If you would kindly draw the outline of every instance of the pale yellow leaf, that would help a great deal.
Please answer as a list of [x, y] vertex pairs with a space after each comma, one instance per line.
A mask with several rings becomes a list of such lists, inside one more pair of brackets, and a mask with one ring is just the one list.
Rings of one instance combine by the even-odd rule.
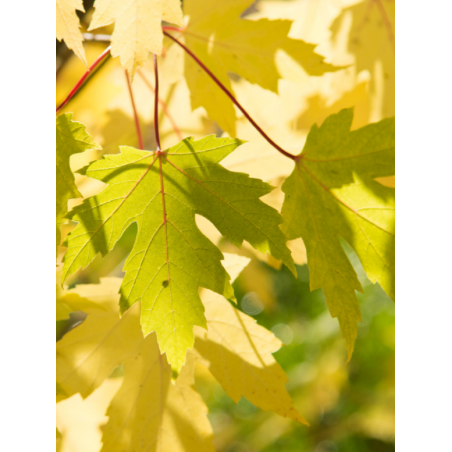
[[[258, 325], [254, 319], [236, 309], [224, 298], [205, 289], [202, 296], [208, 327], [207, 331], [196, 327], [195, 351], [199, 356], [200, 362], [206, 366], [232, 399], [237, 403], [242, 396], [263, 410], [272, 410], [283, 417], [287, 417], [302, 423], [308, 424], [294, 407], [292, 400], [284, 385], [288, 380], [284, 372], [271, 354], [283, 345], [271, 332]], [[241, 257], [232, 257], [226, 254], [224, 264], [225, 268], [229, 273], [229, 265], [237, 273], [240, 259], [244, 268], [248, 264], [248, 259]]]
[[[117, 365], [124, 364], [124, 379], [121, 387], [113, 399], [107, 412], [109, 419], [103, 430], [103, 451], [121, 451], [138, 450], [144, 445], [148, 451], [173, 452], [198, 451], [213, 452], [211, 427], [206, 416], [207, 408], [193, 386], [193, 357], [184, 368], [175, 383], [171, 380], [172, 372], [165, 355], [160, 355], [155, 333], [143, 338], [139, 321], [139, 302], [131, 308], [120, 319], [118, 313], [118, 290], [121, 282], [120, 278], [103, 278], [101, 284], [81, 285], [66, 293], [67, 304], [79, 309], [86, 299], [90, 303], [83, 305], [88, 315], [82, 324], [69, 331], [57, 345], [57, 393], [62, 407], [57, 423], [63, 435], [64, 452], [99, 450], [99, 435], [95, 431], [99, 424], [96, 408], [83, 419], [69, 413], [66, 407], [83, 410], [86, 403], [81, 400], [88, 396], [87, 401], [95, 399], [106, 383], [101, 384]], [[87, 435], [90, 439], [89, 446], [83, 438], [78, 439], [74, 432], [80, 433], [81, 424], [85, 427]]]
[[142, 66], [146, 61], [150, 52], [161, 55], [163, 36], [161, 25], [162, 20], [182, 26], [182, 15], [180, 0], [97, 0], [95, 4], [95, 12], [89, 30], [95, 29], [115, 22], [115, 27], [112, 36], [111, 53], [113, 57], [120, 56], [121, 64], [129, 73], [132, 80], [138, 66]]
[[56, 36], [59, 41], [64, 40], [68, 48], [73, 50], [76, 55], [84, 62], [85, 66], [87, 66], [87, 62], [83, 45], [83, 37], [80, 28], [80, 23], [75, 10], [78, 10], [84, 12], [83, 4], [83, 0], [56, 0]]
[[56, 307], [56, 321], [67, 319], [69, 318], [69, 314], [78, 311], [82, 311], [86, 312], [95, 309], [102, 311], [104, 309], [101, 305], [97, 305], [93, 302], [85, 298], [81, 297], [75, 293], [61, 293], [61, 289], [57, 284], [56, 292], [57, 290]]
[[57, 363], [56, 379], [58, 383], [68, 397], [78, 392], [85, 398], [105, 380], [118, 365], [134, 352], [142, 340], [142, 335], [139, 320], [139, 304], [131, 308], [120, 318], [118, 305], [119, 301], [118, 291], [121, 282], [120, 278], [102, 278], [100, 284], [80, 285], [67, 293], [71, 295], [76, 295], [94, 302], [90, 307], [85, 306], [84, 311], [89, 315], [84, 321], [61, 339], [56, 345]]
[[342, 26], [351, 19], [348, 35], [348, 51], [354, 55], [356, 67], [358, 72], [366, 70], [371, 74], [371, 93], [378, 98], [378, 102], [382, 117], [389, 117], [394, 115], [395, 111], [395, 39], [394, 35], [395, 11], [395, 0], [381, 0], [375, 1], [363, 0], [355, 5], [345, 8], [331, 26], [333, 40], [338, 34]]
[[185, 384], [187, 380], [179, 377], [175, 384], [171, 380], [171, 368], [168, 364], [165, 356], [160, 355], [155, 333], [152, 333], [143, 340], [135, 355], [124, 361], [125, 376], [122, 386], [114, 398], [107, 412], [109, 420], [104, 429], [102, 452], [119, 452], [140, 450], [166, 452], [183, 452], [187, 451], [214, 452], [211, 440], [213, 435], [211, 427], [206, 415], [208, 410], [201, 397], [190, 384]]
[[61, 439], [58, 440], [58, 452], [98, 452], [101, 447], [101, 426], [106, 423], [108, 419], [105, 414], [108, 406], [115, 393], [118, 391], [121, 383], [121, 378], [108, 379], [96, 390], [88, 397], [84, 400], [79, 394], [77, 394], [57, 404], [56, 409], [56, 421], [58, 430], [61, 434]]

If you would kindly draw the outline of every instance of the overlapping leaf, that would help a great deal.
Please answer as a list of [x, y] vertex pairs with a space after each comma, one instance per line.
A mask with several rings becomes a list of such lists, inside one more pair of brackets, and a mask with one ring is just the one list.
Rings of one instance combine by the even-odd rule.
[[93, 392], [112, 372], [117, 366], [133, 355], [141, 343], [143, 337], [139, 327], [139, 310], [137, 306], [126, 312], [120, 319], [118, 309], [118, 290], [120, 283], [119, 278], [103, 278], [100, 285], [80, 285], [74, 290], [70, 290], [63, 295], [57, 304], [72, 301], [70, 305], [73, 310], [82, 310], [89, 315], [84, 321], [61, 339], [56, 345], [57, 367], [56, 377], [60, 393], [65, 394], [65, 399], [79, 392], [84, 399]]
[[[235, 0], [231, 2], [220, 2], [216, 0], [184, 0], [184, 13], [189, 16], [190, 20], [184, 32], [185, 42], [194, 53], [221, 81], [228, 89], [232, 90], [227, 73], [233, 72], [264, 88], [277, 92], [279, 75], [275, 62], [276, 51], [284, 51], [299, 64], [311, 75], [318, 75], [339, 69], [324, 62], [324, 58], [314, 52], [314, 45], [288, 37], [292, 22], [287, 20], [272, 20], [262, 19], [254, 21], [240, 18], [241, 14], [252, 4], [253, 0]], [[197, 65], [188, 55], [185, 59], [185, 76], [191, 92], [191, 100], [193, 109], [201, 106], [205, 108], [210, 118], [216, 120], [220, 126], [232, 136], [235, 136], [235, 113], [232, 103], [218, 87]]]
[[[139, 303], [132, 307], [120, 319], [117, 304], [119, 296], [117, 292], [122, 280], [118, 278], [103, 278], [100, 285], [81, 285], [65, 293], [63, 297], [78, 297], [92, 304], [84, 304], [84, 310], [88, 315], [84, 322], [66, 334], [57, 344], [57, 384], [64, 399], [78, 392], [85, 398], [99, 386], [119, 363], [124, 364], [124, 381], [107, 411], [109, 418], [103, 433], [104, 450], [112, 451], [133, 450], [144, 443], [151, 451], [174, 452], [190, 450], [212, 451], [212, 431], [206, 417], [207, 409], [193, 385], [194, 364], [198, 360], [209, 367], [212, 373], [236, 403], [242, 395], [264, 410], [271, 410], [300, 422], [305, 422], [294, 408], [290, 397], [284, 386], [288, 378], [270, 354], [282, 346], [272, 333], [257, 325], [253, 319], [238, 311], [222, 297], [212, 300], [212, 291], [201, 294], [206, 307], [208, 329], [212, 334], [197, 333], [194, 351], [189, 354], [187, 362], [176, 380], [171, 382], [171, 369], [164, 355], [160, 354], [155, 335], [151, 334], [143, 339], [139, 322]], [[225, 266], [233, 280], [250, 260], [234, 255], [226, 255]], [[232, 332], [236, 336], [224, 341], [223, 335]], [[219, 312], [224, 314], [220, 320]]]
[[395, 42], [394, 38], [395, 0], [383, 0], [373, 1], [365, 0], [354, 5], [344, 9], [337, 19], [332, 23], [331, 30], [335, 39], [339, 34], [341, 24], [349, 14], [352, 19], [351, 28], [348, 37], [348, 51], [355, 56], [356, 66], [358, 72], [365, 70], [369, 71], [371, 75], [371, 88], [372, 94], [380, 99], [382, 117], [393, 116], [395, 111]]
[[120, 56], [122, 66], [129, 71], [132, 79], [137, 67], [143, 65], [146, 61], [150, 52], [157, 54], [161, 54], [163, 37], [161, 25], [162, 20], [182, 26], [182, 15], [180, 0], [101, 0], [97, 0], [95, 4], [95, 12], [89, 30], [95, 29], [115, 22], [115, 27], [112, 37], [111, 52], [113, 56]]
[[75, 10], [78, 10], [84, 12], [83, 1], [81, 0], [56, 0], [56, 36], [59, 41], [64, 40], [68, 48], [73, 50], [74, 52], [84, 63], [87, 67], [87, 63], [83, 43], [83, 37], [80, 28], [80, 23]]
[[[206, 309], [207, 331], [197, 329], [194, 352], [200, 361], [208, 368], [230, 397], [237, 403], [241, 397], [245, 397], [256, 406], [264, 410], [272, 410], [278, 414], [306, 424], [304, 419], [293, 406], [290, 396], [285, 388], [285, 384], [288, 380], [284, 372], [271, 354], [283, 346], [281, 341], [275, 337], [273, 333], [258, 325], [253, 318], [239, 311], [224, 298], [206, 290], [202, 296], [203, 303]], [[249, 259], [235, 255], [227, 255], [224, 266], [234, 279], [248, 263]]]
[[57, 343], [57, 385], [59, 389], [58, 401], [79, 393], [84, 399], [98, 388], [119, 364], [123, 364], [125, 377], [121, 387], [113, 399], [107, 412], [110, 419], [104, 430], [102, 451], [118, 451], [131, 450], [145, 444], [148, 450], [173, 451], [198, 450], [203, 451], [213, 451], [211, 443], [212, 430], [206, 416], [207, 408], [199, 395], [193, 388], [188, 373], [192, 372], [192, 367], [185, 367], [176, 385], [171, 383], [171, 369], [164, 355], [160, 355], [159, 348], [154, 333], [143, 339], [139, 321], [139, 304], [135, 305], [120, 318], [118, 310], [118, 292], [121, 282], [120, 278], [103, 278], [100, 285], [80, 285], [64, 294], [62, 299], [71, 300], [74, 310], [81, 309], [88, 314], [86, 319]]
[[144, 448], [149, 451], [166, 451], [170, 452], [187, 451], [214, 452], [212, 441], [213, 432], [207, 417], [207, 408], [204, 402], [193, 386], [184, 380], [184, 369], [175, 384], [171, 380], [171, 369], [164, 356], [160, 355], [155, 335], [151, 334], [144, 339], [135, 355], [124, 362], [124, 380], [120, 389], [113, 399], [107, 411], [109, 420], [104, 429], [102, 452], [118, 452], [136, 450]]
[[56, 245], [60, 245], [61, 237], [60, 228], [68, 212], [68, 208], [67, 204], [69, 199], [81, 197], [81, 195], [77, 189], [75, 182], [74, 176], [70, 168], [70, 157], [74, 154], [83, 152], [89, 149], [100, 149], [99, 145], [95, 142], [85, 130], [85, 126], [78, 122], [72, 121], [72, 113], [67, 113], [56, 118]]
[[207, 288], [230, 299], [234, 298], [228, 275], [221, 264], [222, 254], [198, 229], [195, 222], [195, 213], [202, 215], [214, 224], [221, 233], [239, 248], [244, 240], [263, 253], [268, 253], [282, 261], [295, 273], [295, 268], [283, 234], [279, 228], [282, 219], [276, 211], [258, 199], [272, 190], [269, 185], [257, 179], [251, 179], [246, 174], [229, 172], [218, 163], [241, 144], [241, 140], [209, 136], [197, 141], [187, 139], [166, 151], [158, 154], [122, 146], [120, 154], [110, 155], [86, 168], [86, 175], [109, 184], [99, 195], [87, 199], [72, 212], [72, 219], [80, 223], [68, 237], [68, 250], [64, 258], [63, 279], [91, 262], [97, 253], [104, 255], [110, 251], [127, 228], [135, 221], [138, 225], [137, 239], [124, 267], [126, 274], [121, 290], [121, 307], [122, 313], [135, 303], [141, 301], [141, 324], [145, 335], [156, 330], [161, 351], [167, 353], [169, 361], [176, 370], [184, 364], [186, 350], [193, 345], [193, 325], [206, 326], [203, 307], [198, 294], [198, 287]]
[[306, 246], [311, 289], [322, 288], [332, 316], [338, 318], [350, 357], [352, 353], [357, 333], [357, 322], [361, 320], [360, 308], [354, 290], [362, 290], [361, 284], [340, 243], [340, 237], [351, 245], [359, 257], [370, 281], [379, 282], [388, 295], [394, 298], [394, 190], [375, 182], [374, 178], [394, 175], [394, 119], [387, 119], [350, 132], [353, 113], [351, 108], [329, 117], [320, 128], [313, 126], [291, 176], [285, 182], [282, 188], [286, 195], [282, 211], [284, 222], [283, 229], [289, 239], [302, 238]]

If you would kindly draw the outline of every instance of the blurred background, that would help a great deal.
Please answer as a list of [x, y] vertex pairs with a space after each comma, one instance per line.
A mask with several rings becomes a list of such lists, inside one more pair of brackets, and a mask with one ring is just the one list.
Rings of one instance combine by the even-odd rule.
[[[243, 398], [236, 406], [206, 369], [199, 365], [196, 370], [196, 387], [207, 403], [215, 436], [214, 445], [219, 452], [312, 452], [385, 452], [394, 450], [394, 304], [378, 286], [369, 282], [352, 250], [343, 242], [364, 287], [364, 294], [358, 294], [363, 317], [352, 359], [347, 365], [345, 343], [341, 337], [337, 320], [331, 318], [321, 290], [310, 291], [305, 249], [301, 240], [289, 242], [297, 264], [298, 278], [271, 258], [261, 255], [245, 245], [240, 251], [226, 242], [209, 222], [201, 217], [196, 219], [203, 232], [225, 252], [236, 252], [253, 259], [234, 284], [239, 309], [255, 318], [258, 323], [272, 331], [286, 345], [274, 355], [289, 378], [288, 389], [298, 410], [312, 424], [309, 428], [257, 408]], [[347, 107], [355, 106], [354, 129], [394, 114], [394, 0], [295, 0], [267, 1], [261, 0], [251, 5], [243, 15], [250, 20], [266, 17], [293, 20], [290, 37], [318, 44], [316, 51], [325, 56], [328, 62], [346, 68], [320, 77], [310, 77], [284, 54], [276, 54], [275, 59], [281, 76], [277, 93], [272, 93], [231, 74], [233, 86], [239, 100], [266, 132], [289, 152], [300, 153], [312, 123], [319, 124], [329, 115]], [[74, 155], [70, 163], [74, 171], [105, 154], [118, 153], [120, 145], [138, 146], [125, 74], [117, 59], [109, 58], [61, 112], [73, 112], [73, 119], [82, 123], [103, 149]], [[159, 121], [163, 149], [188, 136], [200, 137], [213, 133], [220, 136], [224, 133], [201, 108], [191, 111], [189, 93], [183, 76], [184, 57], [178, 48], [165, 42], [165, 50], [159, 62], [161, 84]], [[104, 415], [109, 402], [120, 384], [122, 371], [119, 367], [104, 384], [85, 400], [76, 396], [57, 404], [58, 425], [66, 426], [66, 433], [57, 445], [59, 452], [100, 451], [101, 430], [107, 419]], [[223, 162], [226, 167], [270, 182], [277, 189], [262, 199], [279, 210], [282, 204], [281, 183], [292, 170], [292, 162], [280, 155], [238, 114], [237, 137], [248, 141]], [[122, 266], [135, 238], [136, 228], [132, 224], [112, 252], [103, 259], [98, 256], [86, 270], [80, 271], [68, 280], [69, 287], [82, 283], [98, 283], [101, 276], [122, 276]], [[155, 150], [153, 119], [153, 70], [151, 61], [135, 75], [133, 89], [146, 149]], [[87, 69], [62, 43], [57, 43], [57, 106]], [[104, 184], [76, 174], [76, 183], [84, 197], [97, 193]], [[84, 318], [82, 313], [74, 313], [68, 321], [57, 322], [57, 340]], [[93, 62], [109, 43], [86, 41], [85, 46], [88, 62]], [[86, 14], [79, 14], [85, 31], [92, 15], [92, 1], [84, 1]], [[63, 239], [74, 225], [62, 226]], [[111, 34], [113, 28], [107, 27], [95, 33]], [[394, 186], [393, 177], [379, 182]], [[70, 209], [82, 200], [70, 200]], [[60, 246], [59, 260], [66, 249]]]

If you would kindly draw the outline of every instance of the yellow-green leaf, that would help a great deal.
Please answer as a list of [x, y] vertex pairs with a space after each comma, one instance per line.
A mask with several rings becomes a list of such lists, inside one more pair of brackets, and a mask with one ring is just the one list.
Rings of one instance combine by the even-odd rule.
[[[220, 80], [228, 89], [233, 91], [227, 73], [231, 72], [239, 75], [253, 83], [257, 83], [263, 88], [277, 92], [280, 75], [275, 62], [276, 51], [284, 51], [311, 75], [318, 75], [340, 69], [324, 62], [324, 58], [313, 51], [316, 46], [288, 36], [292, 22], [288, 20], [274, 20], [262, 19], [254, 21], [241, 18], [241, 14], [252, 4], [253, 0], [238, 0], [231, 2], [212, 0], [184, 0], [184, 13], [189, 16], [190, 20], [184, 32], [186, 45]], [[191, 94], [191, 101], [193, 109], [201, 106], [205, 108], [210, 118], [216, 120], [220, 126], [232, 136], [236, 136], [235, 129], [236, 118], [234, 108], [230, 100], [190, 57], [185, 57], [185, 75]]]
[[130, 0], [126, 1], [118, 0], [96, 0], [95, 5], [95, 12], [89, 30], [105, 26], [115, 22], [115, 27], [112, 37], [111, 52], [113, 57], [120, 56], [121, 63], [128, 71], [132, 79], [138, 66], [142, 66], [147, 60], [149, 53], [161, 54], [163, 37], [161, 22], [164, 20], [182, 26], [182, 15], [180, 0]]
[[56, 118], [56, 245], [60, 245], [61, 237], [60, 228], [68, 212], [68, 208], [67, 204], [69, 199], [81, 197], [82, 196], [76, 188], [74, 176], [70, 168], [70, 157], [74, 154], [83, 152], [90, 149], [100, 149], [100, 147], [90, 136], [85, 130], [85, 126], [78, 122], [72, 120], [72, 113], [67, 113]]
[[395, 251], [394, 246], [394, 190], [375, 182], [374, 178], [394, 175], [394, 119], [387, 119], [350, 132], [353, 115], [352, 109], [347, 109], [326, 119], [321, 127], [313, 126], [293, 172], [282, 186], [285, 196], [282, 212], [284, 219], [283, 229], [289, 239], [302, 238], [306, 246], [311, 290], [322, 288], [332, 316], [338, 318], [350, 358], [353, 350], [361, 314], [355, 291], [363, 291], [354, 270], [341, 245], [340, 238], [344, 239], [355, 250], [370, 280], [379, 282], [388, 295], [394, 298]]
[[138, 223], [137, 239], [124, 267], [126, 274], [121, 289], [121, 307], [122, 313], [135, 303], [141, 301], [141, 324], [145, 335], [156, 330], [161, 352], [167, 354], [169, 361], [177, 371], [184, 363], [186, 350], [193, 346], [193, 325], [206, 326], [203, 307], [198, 292], [198, 287], [207, 288], [230, 299], [235, 299], [228, 275], [221, 264], [222, 254], [200, 231], [195, 222], [195, 214], [199, 214], [211, 221], [230, 242], [240, 247], [244, 239], [263, 253], [268, 253], [281, 260], [296, 274], [295, 267], [283, 234], [279, 227], [282, 219], [278, 212], [260, 201], [260, 197], [270, 192], [272, 187], [257, 179], [251, 179], [246, 174], [229, 172], [218, 163], [241, 144], [241, 140], [209, 136], [200, 140], [186, 139], [162, 153], [154, 153], [123, 146], [120, 154], [110, 155], [90, 165], [85, 174], [107, 183], [107, 187], [99, 194], [86, 200], [72, 212], [71, 218], [79, 223], [67, 238], [68, 250], [64, 258], [63, 280], [81, 267], [86, 267], [99, 252], [104, 255], [111, 251], [117, 241], [132, 223]]
[[81, 0], [56, 0], [56, 36], [59, 41], [64, 40], [67, 47], [73, 50], [74, 52], [84, 63], [87, 67], [87, 63], [83, 43], [83, 37], [80, 28], [80, 23], [75, 10], [78, 10], [84, 12], [83, 1]]

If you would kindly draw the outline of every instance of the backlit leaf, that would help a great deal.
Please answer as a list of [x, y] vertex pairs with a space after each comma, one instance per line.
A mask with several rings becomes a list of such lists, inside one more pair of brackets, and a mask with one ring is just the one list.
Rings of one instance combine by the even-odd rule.
[[120, 318], [117, 305], [119, 300], [118, 289], [121, 281], [117, 278], [102, 278], [101, 284], [81, 285], [67, 292], [67, 296], [77, 296], [91, 303], [76, 307], [77, 311], [82, 307], [84, 312], [88, 314], [87, 318], [57, 342], [56, 349], [57, 360], [56, 365], [57, 370], [56, 375], [58, 385], [67, 397], [79, 392], [84, 399], [95, 390], [112, 372], [119, 365], [129, 356], [134, 354], [142, 340], [142, 335], [139, 325], [139, 311], [137, 306], [127, 312]]
[[393, 116], [395, 111], [395, 40], [394, 36], [395, 0], [384, 0], [372, 1], [366, 0], [344, 9], [337, 19], [332, 23], [331, 30], [335, 39], [340, 33], [340, 25], [349, 14], [352, 18], [351, 28], [348, 37], [348, 51], [355, 56], [356, 67], [358, 72], [365, 70], [369, 71], [371, 75], [371, 93], [380, 98], [382, 117]]
[[83, 42], [83, 37], [80, 28], [80, 23], [75, 10], [78, 10], [84, 12], [83, 1], [81, 0], [56, 0], [56, 36], [59, 41], [64, 40], [67, 47], [73, 50], [74, 52], [84, 63], [87, 67], [85, 52], [82, 42]]
[[[231, 84], [227, 73], [232, 72], [241, 76], [253, 83], [259, 84], [263, 88], [277, 92], [280, 75], [275, 62], [276, 51], [284, 51], [311, 75], [319, 75], [340, 69], [324, 62], [324, 58], [314, 52], [315, 45], [288, 37], [292, 22], [288, 20], [274, 20], [262, 19], [254, 21], [241, 18], [241, 14], [252, 4], [253, 0], [237, 0], [225, 2], [214, 0], [184, 0], [184, 13], [189, 16], [190, 20], [184, 32], [186, 45], [220, 80], [232, 92]], [[185, 75], [191, 94], [192, 109], [203, 106], [211, 118], [217, 121], [219, 125], [231, 135], [235, 137], [235, 113], [233, 105], [227, 97], [190, 57], [185, 57]]]
[[120, 56], [122, 66], [128, 70], [132, 79], [138, 66], [142, 66], [147, 60], [149, 53], [161, 54], [163, 37], [161, 25], [162, 20], [182, 26], [182, 14], [179, 0], [129, 0], [125, 1], [119, 0], [96, 0], [95, 5], [95, 12], [89, 30], [105, 26], [115, 22], [115, 27], [112, 37], [111, 52], [113, 57]]
[[251, 179], [246, 174], [229, 172], [218, 163], [241, 144], [240, 140], [210, 136], [196, 141], [189, 138], [160, 154], [121, 146], [121, 154], [109, 155], [86, 168], [86, 175], [107, 183], [107, 187], [99, 194], [86, 200], [73, 210], [71, 218], [79, 223], [67, 238], [68, 250], [64, 258], [63, 279], [90, 263], [99, 251], [103, 256], [110, 251], [127, 228], [135, 221], [138, 225], [138, 233], [133, 249], [124, 266], [126, 273], [121, 289], [121, 311], [124, 312], [137, 301], [141, 301], [141, 324], [145, 335], [156, 330], [161, 351], [167, 353], [168, 360], [176, 370], [184, 364], [186, 350], [193, 346], [193, 325], [206, 326], [203, 307], [198, 294], [198, 287], [207, 288], [230, 299], [234, 298], [228, 275], [221, 264], [222, 254], [199, 230], [195, 222], [195, 213], [205, 216], [232, 243], [240, 248], [244, 239], [262, 253], [269, 253], [287, 265], [295, 275], [295, 268], [283, 234], [280, 229], [281, 215], [258, 199], [272, 190], [271, 186], [257, 179]]
[[394, 239], [394, 190], [380, 184], [372, 179], [394, 174], [394, 119], [387, 119], [350, 132], [353, 115], [352, 109], [347, 109], [326, 119], [321, 127], [313, 126], [291, 176], [287, 179], [282, 188], [286, 195], [282, 211], [284, 221], [283, 229], [289, 239], [302, 238], [306, 246], [311, 290], [322, 288], [332, 316], [338, 318], [350, 358], [352, 353], [361, 315], [355, 291], [362, 288], [357, 276], [340, 243], [340, 238], [344, 239], [356, 252], [371, 282], [378, 281], [388, 295], [394, 299]]
[[[293, 402], [285, 387], [288, 380], [284, 372], [271, 354], [283, 346], [281, 341], [275, 337], [273, 333], [258, 325], [253, 318], [239, 311], [224, 298], [209, 291], [204, 291], [202, 297], [203, 303], [206, 309], [207, 331], [196, 328], [195, 353], [199, 356], [200, 362], [207, 366], [213, 375], [232, 399], [237, 403], [242, 396], [263, 410], [271, 410], [284, 417], [288, 417], [299, 422], [308, 424], [293, 406]], [[226, 255], [225, 268], [235, 277], [248, 264], [249, 259], [234, 255]]]
[[[287, 377], [270, 354], [282, 346], [272, 333], [257, 325], [253, 319], [238, 311], [222, 297], [209, 301], [209, 297], [216, 296], [208, 290], [202, 295], [207, 304], [209, 335], [200, 334], [196, 339], [196, 349], [188, 355], [187, 362], [176, 380], [172, 382], [172, 372], [165, 356], [161, 355], [154, 333], [143, 339], [138, 318], [139, 302], [119, 318], [116, 293], [121, 283], [120, 278], [103, 278], [100, 285], [80, 285], [66, 293], [86, 299], [91, 305], [85, 304], [86, 320], [67, 333], [57, 344], [57, 385], [61, 400], [80, 393], [84, 399], [97, 389], [104, 387], [103, 383], [117, 365], [124, 364], [124, 378], [106, 413], [109, 419], [103, 430], [103, 451], [137, 450], [143, 443], [151, 451], [157, 450], [163, 452], [212, 451], [212, 430], [206, 416], [208, 409], [194, 387], [194, 365], [197, 360], [206, 365], [236, 403], [243, 395], [263, 410], [271, 410], [300, 422], [306, 423], [294, 408], [290, 397], [284, 387]], [[234, 280], [250, 259], [235, 255], [225, 255], [225, 265]], [[235, 337], [226, 342], [219, 336], [233, 330]], [[59, 419], [56, 425], [65, 427], [64, 419]]]
[[213, 432], [207, 417], [207, 408], [201, 397], [191, 385], [183, 384], [179, 377], [174, 384], [171, 380], [172, 373], [165, 356], [160, 354], [155, 334], [149, 334], [141, 343], [135, 354], [124, 362], [124, 382], [107, 410], [108, 421], [104, 428], [102, 452], [120, 452], [144, 449], [150, 452], [182, 452], [189, 451], [214, 452], [212, 441]]
[[100, 147], [90, 136], [85, 130], [85, 126], [78, 122], [72, 121], [72, 113], [67, 113], [56, 118], [56, 245], [60, 245], [61, 237], [60, 228], [68, 212], [68, 200], [72, 198], [77, 198], [82, 196], [79, 192], [75, 184], [74, 176], [70, 168], [70, 157], [74, 154], [83, 152], [89, 149], [100, 149]]

